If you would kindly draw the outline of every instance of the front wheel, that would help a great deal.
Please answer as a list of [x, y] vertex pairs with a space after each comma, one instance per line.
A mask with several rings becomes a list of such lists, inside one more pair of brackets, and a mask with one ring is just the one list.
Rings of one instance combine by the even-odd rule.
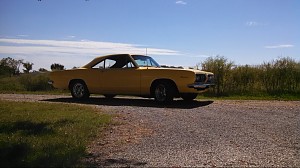
[[154, 91], [154, 97], [156, 101], [160, 103], [164, 103], [171, 102], [173, 100], [174, 96], [173, 93], [174, 95], [174, 87], [172, 85], [165, 82], [160, 82], [162, 83], [159, 83], [155, 86]]
[[191, 101], [195, 99], [198, 95], [197, 93], [185, 93], [181, 95], [181, 98], [186, 101]]
[[86, 85], [83, 81], [74, 81], [76, 82], [72, 82], [70, 89], [71, 90], [71, 94], [73, 98], [82, 100], [85, 99], [89, 98], [90, 95], [88, 89]]

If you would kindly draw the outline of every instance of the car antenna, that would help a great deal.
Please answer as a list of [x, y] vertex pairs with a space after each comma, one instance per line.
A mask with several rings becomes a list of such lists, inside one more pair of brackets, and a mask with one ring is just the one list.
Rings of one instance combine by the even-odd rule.
[[[147, 55], [147, 46], [146, 48], [146, 57]], [[148, 59], [147, 61], [147, 70], [148, 68]]]
[[147, 55], [147, 47], [146, 49], [146, 57]]

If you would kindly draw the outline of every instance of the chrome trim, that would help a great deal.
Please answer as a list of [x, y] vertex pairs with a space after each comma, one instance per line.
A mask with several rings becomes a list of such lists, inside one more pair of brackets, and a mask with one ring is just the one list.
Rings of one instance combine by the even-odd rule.
[[199, 90], [204, 90], [209, 88], [213, 86], [215, 86], [215, 84], [205, 84], [199, 83], [196, 83], [187, 85], [189, 88], [193, 88]]

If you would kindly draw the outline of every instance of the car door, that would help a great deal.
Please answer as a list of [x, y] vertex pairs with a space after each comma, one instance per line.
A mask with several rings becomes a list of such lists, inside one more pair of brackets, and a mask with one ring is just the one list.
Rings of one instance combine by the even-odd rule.
[[104, 61], [102, 61], [100, 62], [94, 66], [92, 68], [88, 69], [88, 73], [86, 73], [84, 78], [89, 90], [91, 93], [95, 93], [102, 94], [103, 90], [102, 83], [102, 76], [104, 69]]
[[104, 95], [105, 94], [118, 94], [139, 95], [140, 93], [140, 89], [141, 77], [139, 69], [134, 66], [134, 65], [127, 56], [122, 55], [120, 56], [116, 56], [113, 58], [109, 58], [105, 60], [105, 63], [104, 68], [101, 72], [101, 89]]

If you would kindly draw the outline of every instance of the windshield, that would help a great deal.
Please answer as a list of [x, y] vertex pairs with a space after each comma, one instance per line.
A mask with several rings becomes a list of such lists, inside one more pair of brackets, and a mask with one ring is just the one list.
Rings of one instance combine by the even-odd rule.
[[152, 58], [148, 56], [136, 55], [132, 55], [133, 58], [140, 68], [141, 67], [160, 67], [160, 65]]

